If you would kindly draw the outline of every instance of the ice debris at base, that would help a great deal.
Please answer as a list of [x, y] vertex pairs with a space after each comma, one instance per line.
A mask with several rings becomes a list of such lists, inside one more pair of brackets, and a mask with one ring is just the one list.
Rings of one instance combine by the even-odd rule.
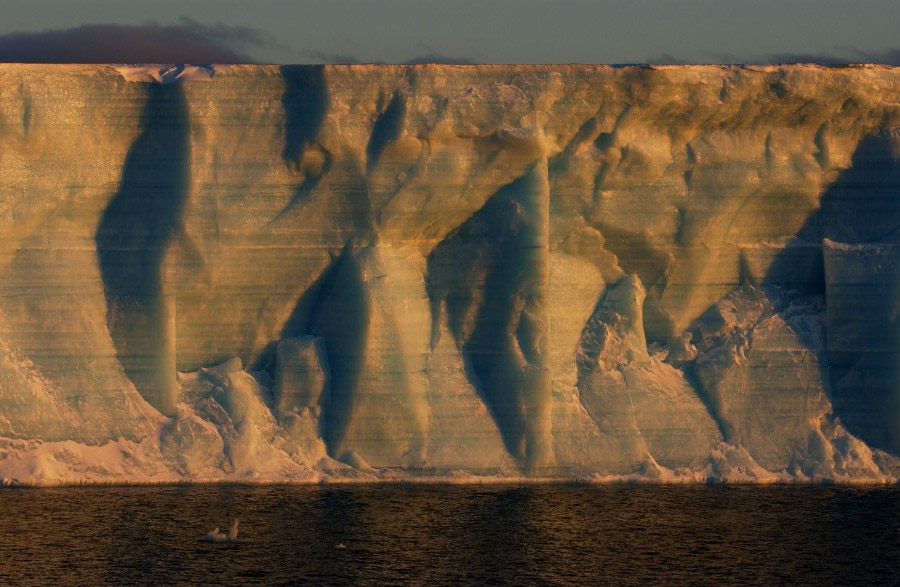
[[896, 482], [900, 472], [900, 281], [900, 116], [895, 106], [900, 73], [896, 68], [741, 67], [447, 66], [81, 66], [0, 65], [0, 136], [0, 477], [5, 483], [422, 481], [481, 482], [558, 479], [640, 482]]
[[[328, 457], [316, 416], [308, 410], [289, 412], [286, 418], [275, 418], [265, 400], [271, 390], [259, 384], [260, 375], [233, 369], [239, 360], [180, 376], [182, 389], [177, 416], [161, 423], [157, 431], [139, 442], [121, 439], [96, 446], [72, 441], [49, 441], [0, 438], [0, 477], [4, 484], [38, 484], [215, 482], [219, 481], [319, 483], [324, 482], [433, 481], [480, 483], [526, 480], [526, 471], [513, 459], [503, 455], [493, 463], [455, 469], [420, 469], [373, 468], [355, 453], [339, 461]], [[591, 468], [602, 471], [600, 466], [582, 468], [566, 477], [596, 482], [781, 482], [814, 481], [894, 483], [900, 470], [900, 459], [879, 450], [872, 450], [826, 416], [810, 424], [807, 444], [792, 452], [787, 466], [772, 469], [761, 466], [746, 449], [720, 440], [696, 451], [694, 459], [671, 466], [663, 466], [672, 450], [690, 450], [690, 446], [660, 444], [655, 458], [645, 441], [638, 440], [633, 459], [613, 473], [589, 472]], [[626, 445], [620, 439], [604, 457], [610, 462], [620, 462]], [[670, 367], [654, 359], [649, 370], [664, 378], [672, 376]], [[529, 478], [548, 480], [561, 477], [557, 473]], [[678, 376], [667, 385], [682, 386]], [[209, 374], [220, 380], [214, 384]]]

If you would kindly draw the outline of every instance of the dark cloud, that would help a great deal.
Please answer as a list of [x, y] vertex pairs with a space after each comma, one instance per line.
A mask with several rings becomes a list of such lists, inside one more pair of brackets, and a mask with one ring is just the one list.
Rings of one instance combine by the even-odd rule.
[[403, 62], [405, 64], [415, 65], [416, 64], [445, 64], [468, 65], [476, 64], [477, 62], [469, 58], [449, 56], [434, 52], [427, 53], [415, 56]]
[[[378, 60], [377, 61], [367, 60], [352, 54], [334, 53], [312, 50], [302, 51], [303, 56], [318, 63], [335, 64], [385, 64], [386, 62]], [[434, 51], [430, 51], [399, 62], [399, 64], [407, 65], [430, 64], [456, 64], [463, 65], [476, 64], [477, 62], [469, 58], [448, 56]]]
[[644, 61], [625, 64], [620, 65], [644, 65], [648, 64], [661, 65], [691, 65], [714, 64], [736, 64], [745, 62], [728, 53], [704, 51], [700, 53], [703, 57], [699, 59], [688, 59], [669, 53], [664, 53], [658, 54], [649, 58]]
[[339, 53], [331, 53], [314, 50], [302, 51], [303, 56], [318, 63], [337, 64], [358, 64], [363, 62], [357, 56]]
[[177, 24], [167, 25], [152, 23], [143, 25], [91, 24], [69, 29], [46, 30], [41, 32], [13, 33], [0, 36], [0, 62], [41, 63], [252, 63], [256, 61], [246, 52], [255, 48], [276, 47], [277, 43], [266, 33], [249, 27], [231, 27], [220, 24], [209, 26], [183, 17]]
[[687, 63], [684, 60], [672, 55], [668, 53], [663, 53], [658, 55], [647, 60], [646, 63], [655, 64], [666, 65], [683, 64]]

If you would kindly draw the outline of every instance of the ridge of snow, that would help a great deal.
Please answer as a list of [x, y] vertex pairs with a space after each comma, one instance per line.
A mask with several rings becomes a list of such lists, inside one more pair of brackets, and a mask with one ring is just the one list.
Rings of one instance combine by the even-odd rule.
[[124, 66], [116, 67], [116, 71], [127, 81], [131, 82], [168, 84], [192, 81], [210, 81], [215, 74], [215, 68], [211, 65], [199, 65], [180, 64], [176, 65], [156, 65]]

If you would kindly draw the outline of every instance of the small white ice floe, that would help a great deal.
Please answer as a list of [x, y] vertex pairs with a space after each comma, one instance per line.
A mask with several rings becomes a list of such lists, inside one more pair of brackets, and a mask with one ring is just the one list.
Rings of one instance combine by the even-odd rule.
[[342, 543], [340, 543], [335, 546], [336, 549], [345, 549], [348, 547]]
[[206, 537], [206, 541], [211, 542], [237, 542], [239, 520], [235, 519], [228, 533], [220, 532], [219, 528], [217, 527], [208, 533]]

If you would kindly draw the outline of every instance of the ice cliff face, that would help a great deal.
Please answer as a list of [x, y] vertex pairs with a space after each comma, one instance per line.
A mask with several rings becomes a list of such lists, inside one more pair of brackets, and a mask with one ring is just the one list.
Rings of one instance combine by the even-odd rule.
[[135, 68], [4, 65], [0, 67], [0, 477], [21, 482], [376, 479], [421, 476], [648, 478], [662, 480], [895, 480], [900, 473], [900, 72], [891, 68], [746, 67], [416, 66]]

